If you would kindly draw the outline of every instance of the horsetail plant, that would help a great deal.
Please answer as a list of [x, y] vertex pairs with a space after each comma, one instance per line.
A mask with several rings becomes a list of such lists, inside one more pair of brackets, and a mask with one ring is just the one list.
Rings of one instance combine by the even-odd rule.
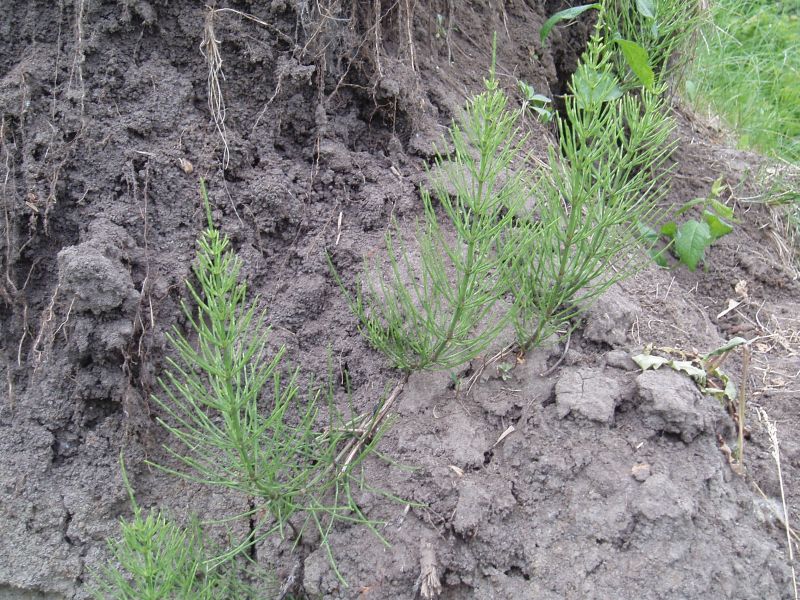
[[668, 138], [672, 128], [672, 121], [664, 115], [664, 103], [658, 91], [641, 90], [640, 94], [622, 93], [608, 54], [603, 52], [605, 44], [596, 31], [570, 84], [570, 94], [565, 97], [565, 115], [556, 118], [559, 135], [558, 151], [550, 148], [549, 169], [542, 169], [532, 189], [536, 208], [524, 218], [519, 219], [503, 241], [516, 251], [505, 278], [509, 283], [518, 308], [515, 320], [518, 342], [523, 349], [538, 345], [566, 323], [573, 322], [589, 303], [616, 282], [628, 277], [637, 265], [647, 238], [639, 226], [640, 219], [651, 219], [666, 191], [666, 172], [659, 168], [673, 148]]
[[213, 568], [208, 567], [209, 548], [202, 528], [195, 518], [187, 525], [181, 525], [160, 510], [143, 510], [136, 500], [126, 472], [121, 453], [120, 460], [122, 478], [131, 503], [133, 518], [120, 520], [121, 535], [106, 542], [113, 561], [92, 574], [91, 594], [99, 600], [224, 600], [230, 598], [249, 598], [258, 595], [244, 580], [257, 576], [260, 588], [275, 589], [275, 577], [250, 561]]
[[[691, 53], [687, 51], [701, 21], [701, 3], [694, 0], [607, 0], [601, 4], [602, 37], [609, 43], [627, 42], [636, 44], [647, 52], [649, 64], [655, 76], [656, 83], [668, 83], [669, 78], [679, 72], [687, 63]], [[637, 78], [630, 73], [631, 63], [622, 51], [612, 55], [617, 73], [626, 85], [637, 85]]]
[[498, 245], [499, 239], [511, 226], [526, 198], [526, 186], [518, 165], [524, 140], [517, 128], [521, 112], [509, 110], [507, 95], [498, 87], [493, 65], [484, 91], [468, 101], [461, 119], [450, 128], [451, 153], [437, 153], [431, 176], [432, 190], [422, 189], [423, 223], [417, 226], [416, 237], [419, 247], [419, 264], [413, 264], [412, 254], [391, 230], [386, 237], [389, 267], [385, 276], [376, 264], [366, 264], [362, 283], [350, 304], [360, 323], [361, 331], [372, 345], [389, 357], [394, 366], [406, 372], [421, 370], [445, 370], [461, 365], [481, 353], [509, 323], [514, 309], [494, 310], [510, 289], [505, 276], [515, 253], [514, 247]]
[[[256, 313], [257, 300], [247, 307], [245, 283], [239, 281], [242, 262], [229, 248], [229, 239], [213, 226], [206, 190], [200, 182], [209, 225], [200, 239], [195, 270], [198, 287], [186, 282], [189, 293], [197, 308], [197, 315], [185, 302], [182, 307], [196, 341], [191, 341], [176, 327], [168, 338], [179, 358], [169, 359], [165, 378], [161, 382], [164, 398], [153, 397], [168, 417], [159, 421], [177, 443], [166, 446], [166, 450], [183, 469], [157, 465], [160, 469], [195, 482], [234, 490], [248, 497], [250, 509], [237, 516], [251, 523], [249, 534], [242, 542], [215, 559], [215, 564], [225, 562], [271, 534], [286, 536], [287, 526], [298, 540], [307, 526], [316, 528], [336, 570], [326, 538], [334, 521], [343, 520], [371, 525], [357, 508], [348, 489], [351, 470], [373, 446], [367, 445], [343, 467], [340, 463], [343, 446], [353, 434], [351, 423], [345, 423], [333, 403], [333, 393], [330, 388], [312, 386], [303, 399], [296, 368], [283, 375], [284, 346], [270, 354], [268, 347], [269, 329], [263, 313]], [[328, 399], [326, 428], [318, 427], [320, 397]]]

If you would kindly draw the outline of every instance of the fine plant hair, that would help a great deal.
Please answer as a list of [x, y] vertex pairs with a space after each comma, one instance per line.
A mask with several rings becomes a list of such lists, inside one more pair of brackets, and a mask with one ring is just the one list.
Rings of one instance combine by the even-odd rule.
[[526, 192], [523, 175], [514, 171], [515, 162], [521, 158], [524, 140], [517, 128], [521, 112], [508, 109], [508, 97], [498, 86], [493, 66], [483, 92], [468, 101], [461, 117], [450, 129], [451, 153], [437, 153], [431, 175], [431, 190], [422, 189], [423, 219], [416, 229], [419, 263], [413, 264], [412, 254], [391, 230], [386, 237], [389, 267], [385, 275], [376, 263], [366, 264], [362, 283], [350, 304], [360, 323], [361, 331], [373, 346], [384, 353], [396, 367], [406, 372], [431, 369], [444, 370], [459, 366], [481, 353], [511, 321], [513, 310], [495, 311], [496, 304], [507, 294], [509, 283], [504, 277], [515, 253], [511, 246], [498, 246], [499, 239], [511, 226], [525, 200]]
[[137, 502], [127, 476], [123, 460], [120, 456], [122, 478], [130, 499], [134, 517], [120, 520], [121, 535], [107, 541], [111, 561], [95, 572], [90, 585], [92, 595], [99, 600], [223, 600], [231, 598], [254, 597], [254, 591], [244, 580], [250, 576], [258, 577], [260, 588], [276, 588], [274, 577], [249, 561], [239, 564], [230, 563], [221, 568], [210, 568], [207, 561], [210, 550], [205, 540], [205, 533], [195, 518], [186, 527], [178, 524], [160, 510], [144, 511]]
[[[602, 35], [609, 44], [618, 39], [628, 40], [636, 43], [647, 51], [650, 65], [656, 76], [656, 82], [666, 82], [673, 75], [682, 71], [691, 56], [690, 48], [701, 20], [701, 9], [699, 0], [605, 0], [601, 13]], [[615, 68], [624, 85], [635, 84], [635, 79], [621, 53], [615, 52], [613, 58]]]
[[540, 172], [532, 191], [536, 202], [534, 211], [517, 222], [504, 239], [504, 243], [517, 250], [504, 279], [509, 282], [518, 307], [515, 322], [518, 343], [523, 349], [538, 345], [581, 313], [591, 300], [603, 293], [610, 285], [627, 277], [640, 265], [645, 238], [638, 223], [652, 219], [666, 191], [667, 173], [661, 166], [674, 147], [668, 139], [674, 125], [664, 114], [663, 86], [653, 92], [646, 90], [621, 95], [605, 43], [597, 30], [570, 84], [570, 93], [565, 98], [565, 115], [556, 118], [559, 135], [558, 149], [550, 149], [549, 168]]
[[[340, 520], [361, 523], [373, 528], [354, 503], [350, 490], [350, 472], [380, 439], [379, 431], [344, 468], [341, 464], [342, 445], [355, 434], [351, 423], [345, 423], [334, 404], [334, 385], [310, 386], [307, 391], [300, 390], [297, 368], [284, 373], [284, 346], [271, 354], [267, 346], [270, 333], [263, 312], [256, 312], [257, 299], [248, 306], [246, 284], [240, 281], [241, 260], [230, 249], [229, 239], [213, 226], [205, 186], [200, 185], [208, 216], [208, 226], [198, 241], [197, 261], [194, 271], [198, 284], [186, 283], [196, 311], [184, 302], [182, 308], [191, 330], [192, 340], [175, 327], [168, 338], [178, 357], [169, 359], [165, 377], [161, 380], [162, 396], [153, 398], [167, 415], [159, 420], [174, 440], [165, 449], [180, 467], [157, 465], [160, 469], [195, 482], [239, 492], [248, 497], [251, 509], [236, 517], [251, 523], [248, 537], [211, 561], [216, 565], [243, 552], [273, 533], [287, 536], [287, 526], [297, 542], [307, 526], [315, 527], [338, 576], [327, 538], [333, 524]], [[322, 412], [328, 414], [324, 428], [318, 424]]]

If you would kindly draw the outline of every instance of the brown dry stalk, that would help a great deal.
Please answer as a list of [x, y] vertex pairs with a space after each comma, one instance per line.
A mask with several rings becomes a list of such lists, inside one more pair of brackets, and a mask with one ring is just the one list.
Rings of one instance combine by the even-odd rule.
[[341, 472], [345, 472], [354, 459], [359, 455], [361, 451], [371, 440], [390, 411], [393, 405], [402, 392], [409, 378], [409, 373], [405, 373], [401, 379], [395, 386], [378, 411], [370, 415], [366, 415], [360, 419], [361, 425], [355, 429], [362, 431], [361, 435], [348, 443], [339, 455], [339, 457], [346, 456], [341, 468]]
[[779, 443], [776, 424], [769, 417], [764, 409], [759, 407], [757, 409], [759, 418], [764, 426], [770, 442], [771, 448], [771, 454], [776, 466], [777, 471], [783, 511], [783, 523], [785, 529], [788, 549], [789, 565], [791, 569], [794, 599], [799, 600], [796, 574], [794, 564], [794, 556], [792, 540], [792, 532], [789, 522], [789, 517], [785, 494], [780, 455]]
[[750, 347], [746, 343], [742, 348], [742, 356], [741, 379], [738, 402], [738, 413], [737, 417], [738, 423], [738, 460], [740, 467], [744, 468], [744, 442], [745, 416], [747, 392], [747, 386], [749, 378], [750, 356]]
[[415, 597], [419, 593], [426, 600], [431, 600], [439, 596], [442, 591], [442, 586], [437, 571], [437, 559], [433, 548], [430, 542], [422, 542], [420, 550], [420, 574], [415, 583], [413, 596]]

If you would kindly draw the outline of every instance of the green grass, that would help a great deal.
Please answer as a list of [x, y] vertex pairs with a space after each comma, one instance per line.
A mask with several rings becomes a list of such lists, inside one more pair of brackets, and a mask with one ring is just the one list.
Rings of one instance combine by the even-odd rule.
[[719, 115], [727, 125], [735, 131], [741, 147], [754, 149], [772, 157], [800, 163], [800, 4], [793, 2], [777, 2], [770, 0], [716, 0], [711, 9], [711, 21], [699, 37], [696, 58], [686, 82], [687, 97], [696, 105]]

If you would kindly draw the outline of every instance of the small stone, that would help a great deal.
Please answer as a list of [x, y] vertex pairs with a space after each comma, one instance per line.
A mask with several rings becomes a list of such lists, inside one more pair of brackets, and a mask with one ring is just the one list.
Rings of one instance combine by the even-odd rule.
[[651, 468], [649, 464], [644, 463], [640, 463], [633, 466], [631, 470], [631, 474], [637, 481], [642, 482], [646, 481], [650, 477], [651, 473]]

